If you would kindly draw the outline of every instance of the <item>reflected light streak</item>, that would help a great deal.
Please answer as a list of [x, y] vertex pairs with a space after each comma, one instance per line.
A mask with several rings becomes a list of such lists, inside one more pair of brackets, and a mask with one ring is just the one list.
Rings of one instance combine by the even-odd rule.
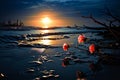
[[49, 30], [42, 30], [41, 32], [42, 34], [49, 33]]
[[51, 40], [41, 40], [40, 44], [41, 43], [45, 45], [51, 45]]
[[42, 53], [46, 50], [43, 48], [32, 48], [31, 50], [39, 52], [40, 53]]
[[[54, 41], [46, 39], [51, 37], [49, 36], [44, 36], [42, 41], [41, 39], [39, 42], [41, 44], [47, 45], [51, 45], [53, 41], [54, 43]], [[48, 33], [50, 31], [48, 30], [44, 30], [43, 33], [44, 35], [44, 33]]]

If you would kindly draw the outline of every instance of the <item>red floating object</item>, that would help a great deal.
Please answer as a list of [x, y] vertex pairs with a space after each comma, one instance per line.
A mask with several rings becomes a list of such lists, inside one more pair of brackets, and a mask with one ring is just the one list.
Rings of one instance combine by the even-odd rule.
[[63, 46], [63, 50], [66, 51], [68, 50], [69, 46], [67, 43], [64, 43]]
[[96, 70], [95, 64], [93, 63], [92, 62], [89, 66], [92, 71], [95, 72]]
[[93, 44], [92, 43], [89, 47], [89, 51], [92, 55], [95, 51], [95, 45]]
[[70, 59], [66, 58], [64, 59], [63, 59], [62, 63], [62, 67], [67, 67], [65, 66], [69, 65], [69, 60]]
[[84, 35], [82, 34], [80, 35], [79, 35], [78, 39], [78, 43], [81, 43], [85, 42], [85, 38], [86, 39]]

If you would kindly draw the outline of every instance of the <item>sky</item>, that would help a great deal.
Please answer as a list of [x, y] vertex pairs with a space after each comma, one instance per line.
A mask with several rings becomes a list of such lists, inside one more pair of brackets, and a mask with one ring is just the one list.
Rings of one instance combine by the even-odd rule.
[[42, 22], [41, 24], [41, 19], [47, 16], [48, 17], [52, 20], [52, 24], [51, 22], [50, 26], [70, 26], [75, 24], [78, 25], [87, 25], [94, 26], [94, 24], [89, 20], [80, 17], [83, 15], [88, 16], [86, 15], [93, 14], [97, 19], [102, 20], [104, 19], [103, 13], [106, 7], [108, 7], [112, 13], [118, 16], [120, 16], [120, 10], [119, 3], [120, 5], [120, 0], [0, 0], [0, 21], [9, 21], [7, 20], [16, 21], [18, 19], [24, 22], [25, 25], [34, 26], [43, 26]]

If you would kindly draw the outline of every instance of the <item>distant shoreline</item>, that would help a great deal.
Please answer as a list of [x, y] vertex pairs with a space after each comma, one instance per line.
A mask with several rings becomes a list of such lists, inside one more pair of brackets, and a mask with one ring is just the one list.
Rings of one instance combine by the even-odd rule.
[[103, 27], [93, 27], [79, 26], [75, 27], [77, 26], [68, 26], [62, 27], [64, 26], [58, 27], [53, 27], [45, 28], [41, 27], [27, 26], [0, 26], [0, 30], [11, 31], [9, 30], [14, 31], [22, 31], [35, 30], [47, 30], [56, 29], [65, 28], [78, 29], [87, 29], [100, 30], [105, 30], [105, 28]]

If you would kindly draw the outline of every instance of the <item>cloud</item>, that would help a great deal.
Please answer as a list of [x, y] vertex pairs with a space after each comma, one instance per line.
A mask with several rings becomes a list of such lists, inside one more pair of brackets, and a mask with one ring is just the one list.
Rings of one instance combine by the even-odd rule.
[[42, 8], [46, 9], [50, 7], [51, 6], [46, 3], [42, 3], [38, 2], [37, 4], [34, 4], [27, 8], [30, 9], [44, 9]]
[[20, 3], [25, 4], [30, 4], [32, 2], [23, 1]]
[[[76, 1], [85, 2], [89, 1], [93, 1], [93, 0], [45, 0], [43, 1], [50, 2], [54, 2], [54, 1], [59, 2], [63, 2]], [[95, 3], [95, 1], [101, 1], [99, 0], [94, 0]]]
[[16, 17], [21, 16], [28, 16], [38, 12], [39, 13], [40, 13], [45, 10], [52, 10], [56, 12], [60, 13], [60, 16], [72, 18], [77, 19], [82, 15], [89, 15], [91, 13], [95, 14], [97, 17], [101, 17], [98, 15], [100, 14], [99, 11], [104, 9], [105, 7], [106, 6], [111, 7], [109, 8], [115, 11], [119, 14], [120, 13], [119, 4], [120, 1], [118, 0], [14, 0], [8, 1], [10, 0], [5, 0], [3, 1], [4, 0], [0, 1], [1, 5], [0, 6], [0, 17], [4, 17], [3, 18], [7, 17], [11, 16], [9, 17], [18, 16]]
[[76, 0], [44, 0], [48, 2], [52, 2], [56, 1], [61, 2], [72, 1], [78, 1]]

